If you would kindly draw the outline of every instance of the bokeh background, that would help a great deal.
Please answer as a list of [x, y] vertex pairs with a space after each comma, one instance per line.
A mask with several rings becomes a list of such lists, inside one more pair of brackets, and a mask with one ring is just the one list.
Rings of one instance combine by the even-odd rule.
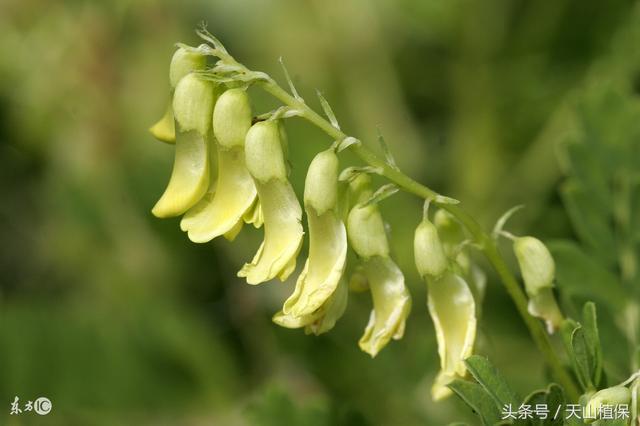
[[[233, 244], [224, 240], [202, 245], [190, 243], [175, 220], [156, 220], [149, 211], [163, 190], [171, 170], [173, 147], [154, 140], [146, 130], [163, 113], [168, 97], [168, 65], [176, 42], [199, 44], [193, 30], [203, 20], [241, 62], [284, 81], [277, 60], [282, 55], [305, 100], [319, 108], [313, 92], [318, 87], [333, 106], [344, 130], [373, 145], [379, 128], [404, 172], [457, 199], [488, 228], [505, 209], [522, 202], [528, 208], [511, 222], [513, 232], [533, 234], [545, 240], [581, 241], [559, 189], [570, 173], [562, 143], [581, 134], [575, 112], [584, 110], [594, 127], [621, 139], [639, 122], [640, 60], [640, 15], [637, 1], [559, 0], [447, 0], [235, 0], [179, 1], [1, 0], [0, 5], [0, 423], [14, 425], [439, 425], [459, 421], [477, 424], [471, 413], [456, 397], [434, 405], [428, 393], [438, 365], [433, 328], [426, 309], [425, 289], [414, 271], [410, 240], [421, 213], [420, 201], [402, 194], [381, 206], [391, 228], [394, 255], [405, 272], [415, 302], [403, 341], [393, 342], [373, 361], [356, 346], [367, 321], [371, 302], [367, 293], [350, 295], [349, 310], [331, 333], [318, 337], [276, 327], [270, 319], [293, 288], [293, 282], [248, 286], [234, 274], [258, 246], [262, 232], [246, 228]], [[487, 266], [489, 280], [476, 351], [489, 357], [523, 395], [548, 382], [541, 359], [504, 291]], [[306, 168], [313, 154], [332, 141], [311, 126], [295, 119], [288, 121], [293, 185], [301, 195]], [[50, 416], [8, 416], [15, 395], [23, 402], [47, 395], [55, 406]], [[606, 349], [613, 376], [625, 374], [625, 350], [615, 343]], [[266, 112], [277, 104], [258, 90], [251, 89], [256, 113]], [[604, 167], [605, 172], [618, 169], [616, 163]]]

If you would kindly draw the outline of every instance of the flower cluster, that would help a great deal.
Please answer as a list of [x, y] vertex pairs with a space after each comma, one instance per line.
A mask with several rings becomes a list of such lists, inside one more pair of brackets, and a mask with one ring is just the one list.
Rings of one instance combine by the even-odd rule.
[[[309, 236], [308, 256], [296, 280], [295, 289], [272, 319], [278, 325], [289, 328], [303, 328], [306, 333], [317, 335], [331, 330], [346, 310], [349, 291], [370, 291], [373, 307], [358, 346], [373, 357], [393, 339], [402, 339], [412, 303], [405, 276], [391, 256], [387, 227], [377, 204], [398, 190], [395, 186], [385, 185], [375, 191], [370, 175], [379, 171], [374, 167], [349, 167], [341, 170], [339, 153], [360, 141], [346, 136], [315, 156], [308, 168], [302, 207], [289, 180], [284, 118], [301, 114], [285, 107], [270, 113], [254, 116], [247, 91], [250, 84], [272, 80], [266, 75], [249, 71], [230, 57], [218, 41], [209, 34], [201, 34], [210, 43], [194, 48], [181, 45], [173, 56], [170, 67], [171, 101], [164, 117], [149, 130], [159, 140], [175, 144], [175, 159], [169, 183], [151, 213], [160, 218], [182, 216], [180, 227], [194, 243], [204, 243], [221, 236], [232, 241], [247, 223], [264, 230], [264, 239], [252, 260], [244, 265], [238, 273], [248, 284], [257, 285], [277, 278], [283, 282], [294, 273], [305, 233], [303, 229], [303, 207]], [[446, 210], [447, 202], [443, 198], [426, 200], [423, 218], [416, 228], [414, 238], [415, 265], [428, 290], [427, 306], [435, 328], [441, 369], [431, 391], [435, 400], [451, 395], [448, 383], [467, 374], [464, 361], [473, 351], [479, 310], [486, 282], [484, 273], [472, 260], [468, 250], [473, 247], [462, 224]], [[553, 261], [542, 243], [530, 237], [516, 239], [514, 246], [530, 300], [530, 313], [544, 318], [552, 330], [557, 324], [559, 312], [551, 291], [553, 279]], [[325, 100], [321, 98], [332, 127], [340, 129]], [[213, 68], [207, 69], [207, 59], [211, 56], [220, 58]], [[346, 268], [349, 249], [355, 254], [355, 263]], [[433, 201], [440, 208], [430, 217], [428, 207]], [[292, 85], [295, 99], [302, 102]], [[388, 159], [387, 164], [395, 168], [395, 163]]]

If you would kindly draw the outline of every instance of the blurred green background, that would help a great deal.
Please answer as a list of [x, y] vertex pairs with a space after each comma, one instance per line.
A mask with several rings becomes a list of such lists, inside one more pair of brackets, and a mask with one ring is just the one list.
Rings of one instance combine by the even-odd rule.
[[[314, 88], [322, 89], [346, 131], [373, 145], [379, 127], [404, 172], [457, 199], [488, 228], [505, 209], [522, 202], [528, 208], [512, 222], [512, 230], [548, 239], [579, 240], [558, 188], [570, 170], [563, 161], [562, 142], [576, 134], [575, 105], [590, 105], [595, 125], [624, 134], [625, 125], [637, 125], [640, 84], [640, 15], [637, 2], [585, 0], [377, 0], [89, 1], [1, 0], [0, 15], [0, 424], [60, 425], [439, 425], [457, 421], [477, 422], [456, 397], [435, 405], [428, 394], [439, 365], [432, 324], [426, 310], [424, 285], [415, 275], [411, 250], [412, 233], [421, 213], [420, 201], [403, 194], [382, 205], [392, 230], [394, 255], [405, 272], [415, 302], [403, 341], [393, 342], [373, 361], [356, 346], [367, 321], [371, 302], [367, 293], [351, 295], [347, 313], [331, 333], [317, 338], [275, 326], [270, 319], [293, 288], [293, 282], [248, 286], [234, 274], [252, 256], [262, 233], [246, 228], [234, 243], [191, 244], [173, 220], [156, 220], [149, 211], [165, 187], [171, 168], [174, 147], [155, 141], [146, 130], [163, 113], [168, 97], [168, 65], [176, 42], [199, 44], [193, 30], [202, 19], [240, 61], [284, 81], [277, 60], [281, 55], [304, 97], [315, 107]], [[547, 382], [542, 361], [504, 291], [487, 266], [489, 280], [476, 351], [489, 357], [522, 395]], [[313, 154], [332, 141], [308, 124], [293, 119], [288, 124], [294, 188], [301, 195], [306, 168]], [[29, 413], [9, 417], [10, 404], [17, 395], [22, 402], [46, 395], [53, 403], [53, 412], [45, 418]], [[603, 99], [614, 99], [626, 115], [624, 121], [600, 113]], [[276, 103], [253, 88], [255, 112], [267, 112]]]

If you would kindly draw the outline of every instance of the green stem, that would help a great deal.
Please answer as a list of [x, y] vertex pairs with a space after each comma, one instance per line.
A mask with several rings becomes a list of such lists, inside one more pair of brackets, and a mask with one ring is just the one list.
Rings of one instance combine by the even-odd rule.
[[[382, 175], [407, 192], [414, 194], [424, 199], [432, 199], [433, 203], [446, 210], [458, 219], [467, 229], [482, 249], [483, 253], [496, 271], [524, 321], [535, 343], [538, 347], [551, 371], [553, 376], [564, 388], [570, 400], [577, 401], [579, 397], [579, 391], [575, 383], [560, 362], [541, 323], [529, 314], [527, 308], [527, 299], [518, 282], [507, 266], [494, 241], [482, 228], [475, 219], [457, 205], [438, 202], [436, 198], [438, 194], [434, 191], [410, 178], [381, 159], [372, 151], [360, 143], [349, 148], [367, 164], [380, 169]], [[301, 116], [325, 132], [335, 140], [343, 140], [348, 136], [338, 129], [303, 102], [288, 93], [273, 81], [269, 81], [261, 84], [265, 90], [288, 106], [298, 111]]]

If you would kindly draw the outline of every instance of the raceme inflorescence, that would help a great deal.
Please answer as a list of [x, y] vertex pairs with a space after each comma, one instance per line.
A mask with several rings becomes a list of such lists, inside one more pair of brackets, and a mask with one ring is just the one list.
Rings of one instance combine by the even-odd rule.
[[[248, 284], [257, 285], [276, 279], [284, 281], [294, 273], [305, 235], [309, 238], [308, 256], [296, 278], [295, 288], [272, 321], [285, 328], [302, 328], [308, 334], [322, 334], [332, 329], [347, 307], [349, 291], [370, 291], [373, 307], [358, 346], [373, 358], [392, 340], [402, 339], [412, 302], [405, 276], [390, 253], [388, 231], [378, 204], [400, 190], [419, 196], [425, 202], [422, 220], [416, 224], [413, 248], [417, 272], [427, 286], [427, 307], [434, 324], [441, 367], [432, 387], [432, 397], [437, 400], [452, 394], [450, 383], [467, 375], [466, 360], [472, 355], [486, 279], [484, 272], [470, 254], [471, 249], [484, 253], [506, 286], [557, 380], [571, 396], [576, 395], [574, 384], [550, 346], [548, 336], [561, 326], [563, 317], [553, 294], [555, 263], [543, 242], [531, 236], [517, 237], [502, 229], [515, 209], [506, 213], [497, 223], [492, 235], [485, 233], [473, 219], [460, 208], [457, 201], [441, 195], [407, 177], [399, 169], [382, 140], [383, 157], [376, 155], [359, 140], [343, 133], [327, 101], [318, 93], [326, 119], [309, 107], [296, 90], [284, 68], [290, 91], [283, 89], [267, 74], [250, 70], [235, 60], [218, 40], [202, 28], [197, 33], [206, 42], [197, 47], [179, 44], [169, 66], [171, 102], [161, 120], [149, 129], [158, 140], [175, 144], [175, 159], [168, 185], [151, 212], [159, 218], [182, 216], [180, 227], [192, 242], [204, 243], [221, 236], [232, 241], [247, 223], [264, 230], [264, 239], [253, 258], [237, 272]], [[288, 142], [283, 122], [292, 117], [302, 117], [328, 134], [331, 147], [318, 153], [308, 167], [302, 204], [289, 181]], [[263, 114], [253, 113], [247, 89], [254, 84], [284, 103], [281, 107]], [[496, 240], [500, 237], [510, 238], [525, 286], [520, 287], [496, 249]], [[347, 149], [355, 153], [365, 164], [346, 166], [340, 154]], [[375, 189], [371, 175], [381, 176], [391, 182]], [[355, 264], [347, 265], [348, 251], [354, 253]]]

